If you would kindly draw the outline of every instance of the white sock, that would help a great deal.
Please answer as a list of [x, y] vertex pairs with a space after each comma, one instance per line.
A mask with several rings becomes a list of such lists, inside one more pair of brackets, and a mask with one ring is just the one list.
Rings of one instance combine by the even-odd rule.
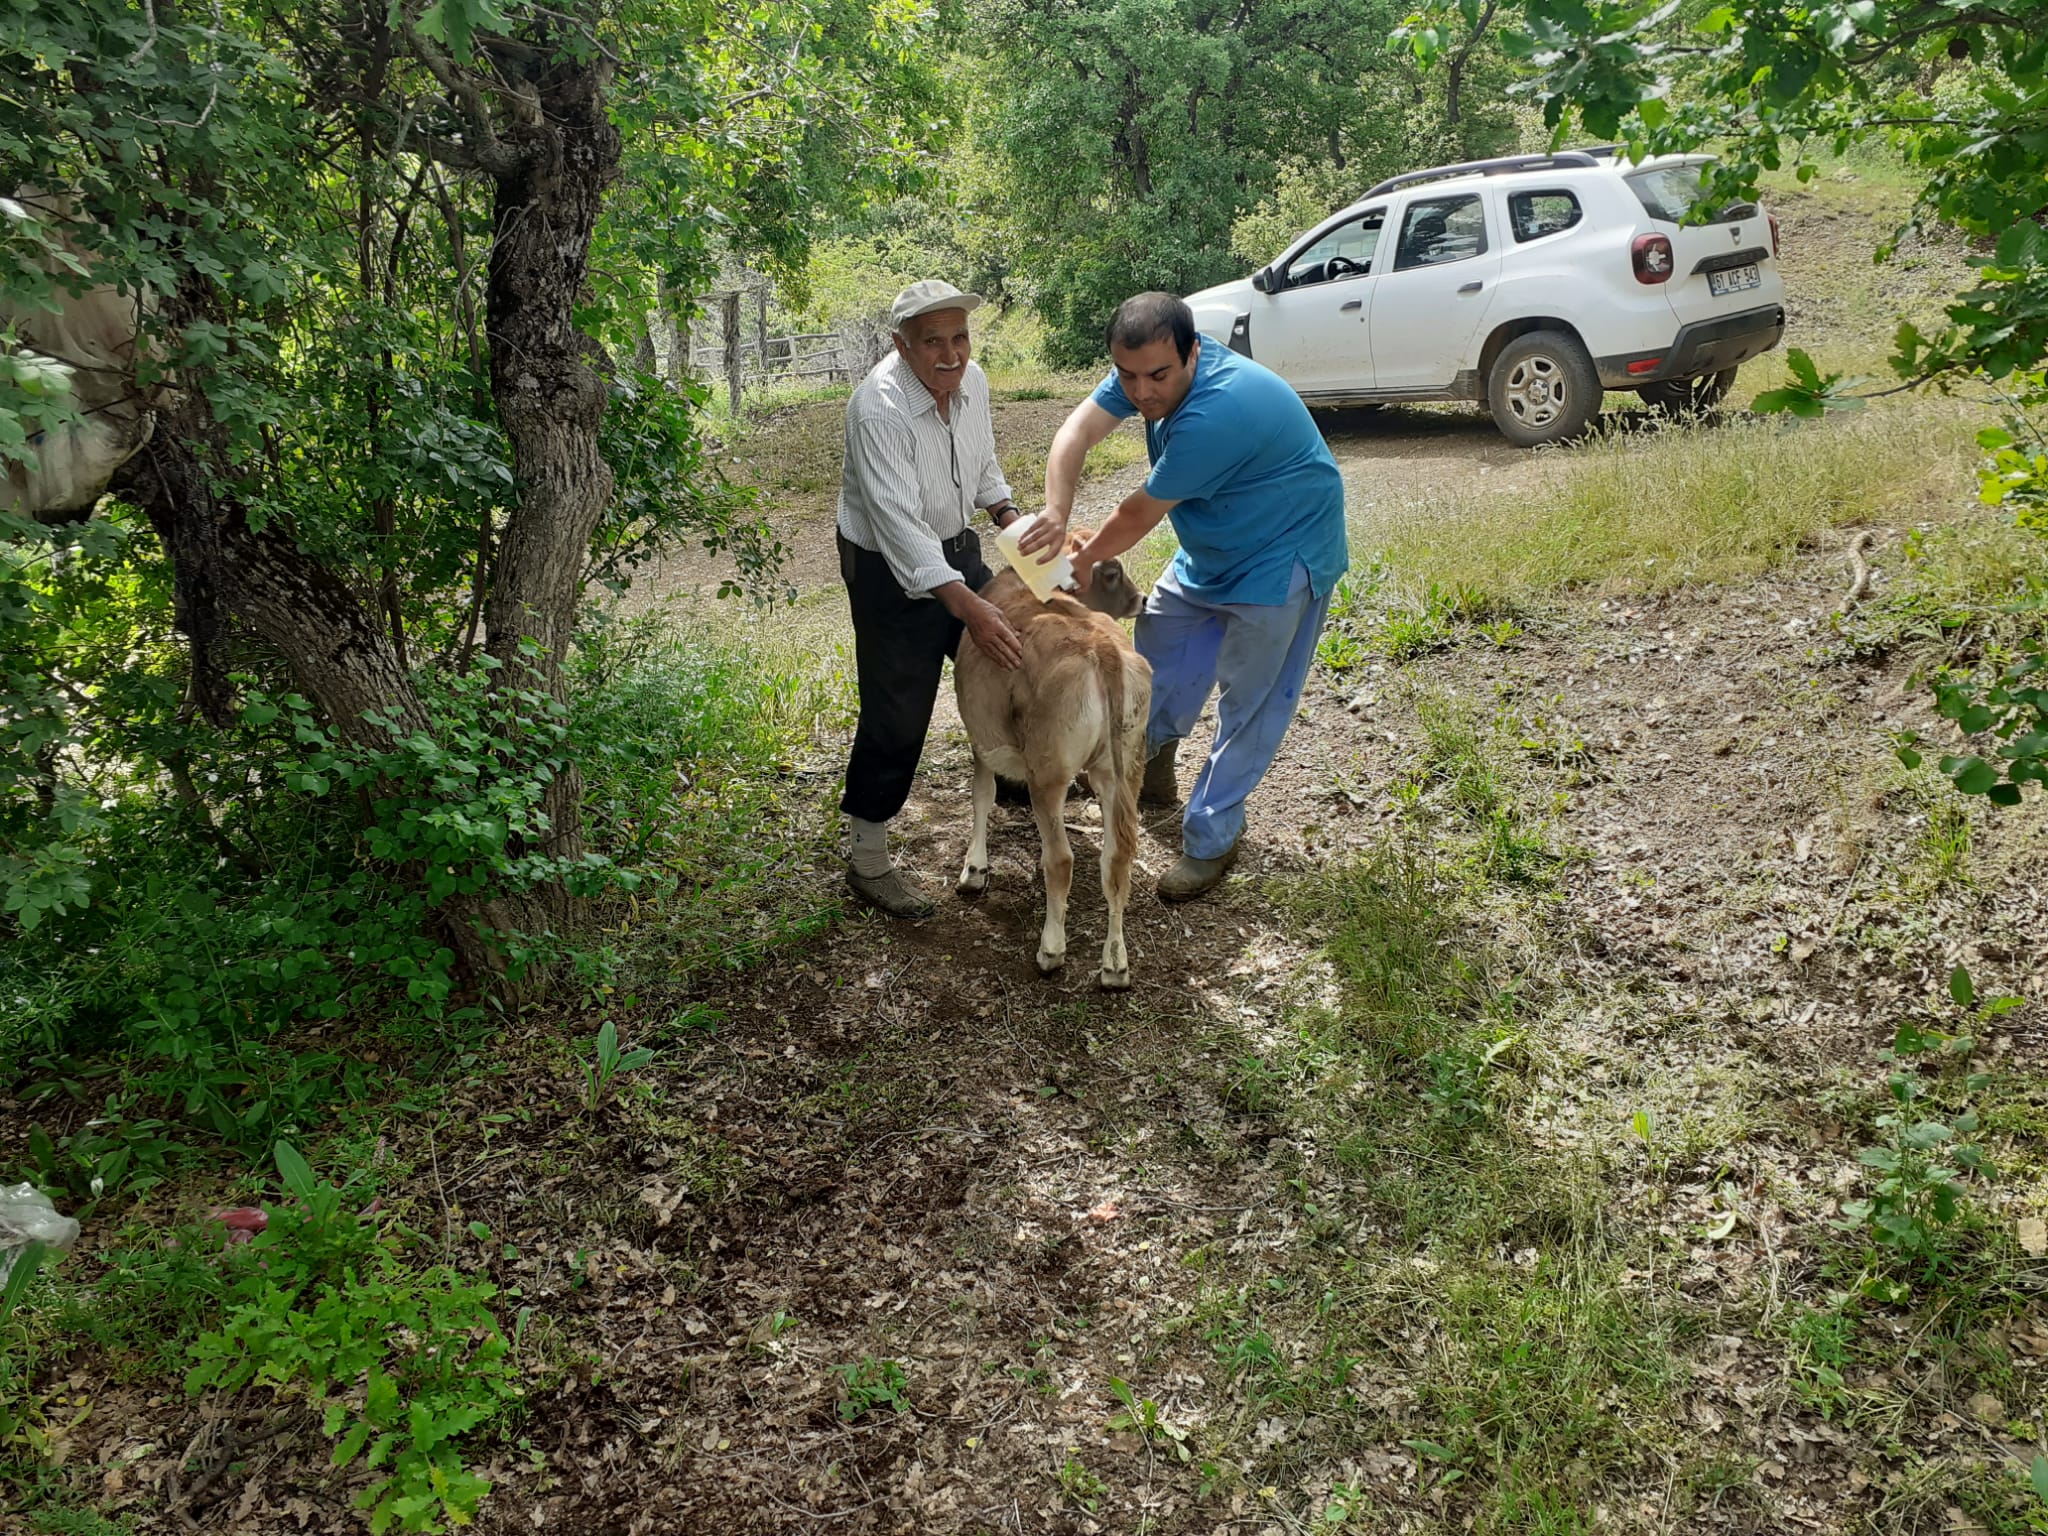
[[855, 873], [868, 878], [876, 878], [888, 873], [892, 867], [888, 849], [888, 823], [868, 821], [857, 817], [849, 817], [851, 848], [851, 865]]

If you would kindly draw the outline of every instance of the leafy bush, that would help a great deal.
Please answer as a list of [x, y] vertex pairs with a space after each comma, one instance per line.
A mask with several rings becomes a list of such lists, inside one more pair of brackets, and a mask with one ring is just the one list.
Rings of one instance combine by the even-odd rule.
[[359, 1457], [383, 1475], [357, 1495], [356, 1507], [369, 1511], [373, 1536], [392, 1528], [425, 1533], [468, 1522], [491, 1484], [467, 1468], [454, 1440], [493, 1419], [519, 1397], [509, 1346], [488, 1306], [496, 1290], [441, 1265], [419, 1273], [405, 1267], [394, 1240], [363, 1215], [349, 1213], [347, 1193], [319, 1179], [294, 1149], [280, 1142], [275, 1154], [285, 1187], [298, 1204], [267, 1207], [271, 1224], [254, 1241], [219, 1330], [204, 1333], [189, 1347], [188, 1393], [266, 1388], [276, 1400], [304, 1400], [321, 1413], [324, 1434], [337, 1439], [332, 1464], [344, 1467]]
[[[1989, 749], [1997, 764], [1978, 754], [1943, 755], [1939, 765], [1963, 794], [1984, 795], [1993, 805], [2018, 805], [2026, 781], [2048, 785], [2048, 649], [2031, 648], [1988, 684], [1973, 679], [1938, 678], [1933, 685], [1938, 712], [1968, 735], [1991, 734], [1999, 745]], [[1907, 767], [1918, 767], [1921, 757], [1909, 744], [1898, 754]]]
[[[1940, 1231], [1955, 1222], [1965, 1207], [1968, 1177], [1989, 1172], [1980, 1148], [1969, 1139], [1980, 1129], [1976, 1110], [1967, 1107], [1952, 1113], [1933, 1107], [1928, 1084], [1911, 1060], [1923, 1056], [1952, 1062], [1966, 1060], [1974, 1046], [1972, 1038], [1909, 1022], [1900, 1024], [1892, 1047], [1879, 1054], [1895, 1068], [1886, 1077], [1894, 1107], [1875, 1121], [1883, 1141], [1858, 1153], [1858, 1161], [1873, 1173], [1869, 1196], [1844, 1203], [1837, 1226], [1846, 1231], [1867, 1231], [1872, 1240], [1898, 1256], [1935, 1269], [1941, 1261]], [[1949, 981], [1956, 1005], [1991, 1018], [2019, 1004], [2017, 998], [1990, 998], [1979, 1007], [1969, 972], [1958, 966]], [[1990, 1082], [1987, 1074], [1969, 1073], [1964, 1080], [1965, 1092], [1976, 1092]]]
[[[1981, 795], [2000, 807], [2018, 805], [2026, 782], [2048, 785], [2048, 602], [2048, 561], [2039, 545], [2021, 579], [2022, 591], [2000, 606], [2031, 621], [2015, 656], [1984, 672], [1941, 671], [1931, 680], [1938, 712], [1970, 736], [1989, 736], [1997, 743], [1985, 751], [1944, 755], [1939, 765], [1963, 794]], [[2038, 372], [2019, 377], [2003, 427], [1980, 431], [1977, 442], [1988, 454], [1979, 471], [1980, 500], [2011, 510], [2015, 526], [2048, 539], [2048, 440], [2037, 415], [2048, 399], [2048, 377]], [[1909, 767], [1918, 766], [1917, 737], [1908, 734], [1898, 756]]]
[[[433, 720], [422, 730], [391, 730], [377, 752], [341, 746], [290, 690], [255, 684], [237, 726], [220, 735], [164, 721], [133, 773], [110, 771], [93, 819], [69, 846], [90, 887], [86, 903], [0, 935], [0, 1059], [25, 1090], [43, 1133], [30, 1144], [40, 1177], [81, 1197], [144, 1189], [161, 1176], [192, 1127], [248, 1152], [300, 1135], [336, 1100], [370, 1092], [370, 1075], [358, 1057], [321, 1036], [344, 1020], [375, 1019], [385, 1030], [478, 1025], [483, 1014], [464, 993], [439, 912], [451, 891], [519, 892], [566, 866], [537, 852], [548, 784], [572, 755], [582, 767], [588, 848], [567, 872], [579, 889], [686, 893], [691, 916], [710, 903], [736, 904], [785, 851], [759, 835], [763, 821], [783, 813], [789, 744], [839, 707], [836, 694], [764, 668], [735, 648], [681, 639], [654, 623], [591, 622], [573, 659], [570, 704], [529, 688], [487, 692], [477, 670], [431, 693]], [[204, 802], [196, 811], [168, 789], [163, 763], [175, 757]], [[532, 945], [573, 946], [593, 966], [608, 960], [581, 937], [542, 935]], [[413, 885], [394, 877], [399, 859], [429, 871]]]

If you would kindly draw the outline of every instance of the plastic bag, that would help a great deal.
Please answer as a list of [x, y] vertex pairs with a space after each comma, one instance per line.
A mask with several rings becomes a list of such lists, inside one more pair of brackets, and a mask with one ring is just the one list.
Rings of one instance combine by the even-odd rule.
[[5, 1281], [16, 1259], [33, 1242], [59, 1249], [69, 1249], [82, 1231], [77, 1221], [59, 1214], [50, 1200], [28, 1182], [11, 1186], [0, 1186], [0, 1283]]

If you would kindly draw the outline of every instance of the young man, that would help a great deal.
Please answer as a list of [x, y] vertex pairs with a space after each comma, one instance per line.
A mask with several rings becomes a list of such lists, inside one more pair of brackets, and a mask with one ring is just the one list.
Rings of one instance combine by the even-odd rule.
[[1134, 412], [1145, 419], [1150, 472], [1144, 488], [1125, 499], [1073, 558], [1077, 583], [1084, 591], [1095, 564], [1129, 550], [1164, 517], [1170, 517], [1181, 548], [1136, 621], [1135, 646], [1154, 668], [1143, 801], [1168, 807], [1179, 800], [1174, 755], [1214, 689], [1220, 689], [1217, 738], [1185, 804], [1182, 857], [1158, 883], [1162, 899], [1187, 900], [1216, 886], [1236, 859], [1245, 823], [1245, 801], [1269, 768], [1295, 711], [1335, 584], [1348, 567], [1342, 480], [1314, 422], [1293, 389], [1271, 371], [1197, 332], [1188, 305], [1168, 293], [1145, 293], [1123, 302], [1108, 329], [1114, 371], [1062, 424], [1047, 463], [1045, 515], [1020, 546], [1045, 558], [1057, 557], [1086, 452]]
[[944, 661], [955, 653], [964, 630], [997, 665], [1014, 668], [1022, 659], [1020, 644], [1001, 612], [975, 594], [991, 577], [968, 519], [976, 506], [986, 508], [999, 528], [1018, 515], [996, 458], [988, 381], [972, 361], [968, 314], [984, 300], [940, 280], [925, 280], [902, 291], [891, 306], [894, 350], [863, 379], [849, 402], [837, 530], [842, 576], [851, 600], [860, 713], [840, 807], [850, 822], [851, 858], [846, 881], [858, 896], [895, 917], [930, 916], [934, 905], [915, 882], [892, 866], [887, 824], [905, 804], [926, 737]]

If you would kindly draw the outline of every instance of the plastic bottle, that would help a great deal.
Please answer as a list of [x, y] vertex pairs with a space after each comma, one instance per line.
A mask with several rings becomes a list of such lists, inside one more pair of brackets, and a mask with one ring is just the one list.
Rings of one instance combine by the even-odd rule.
[[1034, 514], [1015, 519], [996, 534], [996, 544], [1008, 565], [1018, 574], [1039, 601], [1048, 601], [1054, 589], [1071, 586], [1073, 575], [1071, 560], [1063, 553], [1052, 563], [1041, 563], [1038, 552], [1024, 553], [1017, 548], [1021, 538], [1037, 525], [1038, 516]]

